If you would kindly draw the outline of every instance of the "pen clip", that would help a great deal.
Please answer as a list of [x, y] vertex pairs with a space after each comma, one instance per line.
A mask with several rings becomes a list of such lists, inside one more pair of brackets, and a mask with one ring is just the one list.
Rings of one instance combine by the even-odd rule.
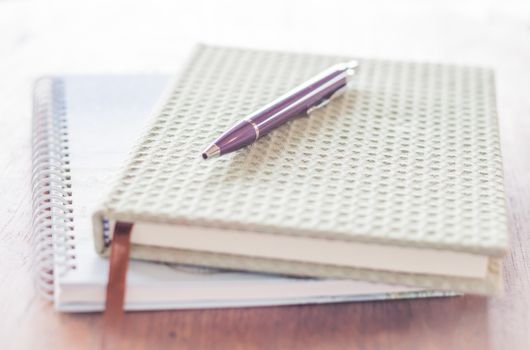
[[308, 115], [314, 111], [327, 105], [330, 101], [343, 95], [346, 90], [347, 90], [348, 86], [347, 84], [342, 87], [338, 89], [332, 94], [327, 98], [324, 99], [315, 105], [307, 109], [306, 114]]
[[346, 63], [345, 62], [343, 69], [345, 69], [346, 78], [346, 84], [332, 93], [329, 97], [324, 99], [316, 104], [307, 109], [306, 114], [308, 115], [314, 111], [327, 105], [330, 101], [343, 95], [348, 88], [350, 84], [358, 66], [358, 61], [351, 61]]

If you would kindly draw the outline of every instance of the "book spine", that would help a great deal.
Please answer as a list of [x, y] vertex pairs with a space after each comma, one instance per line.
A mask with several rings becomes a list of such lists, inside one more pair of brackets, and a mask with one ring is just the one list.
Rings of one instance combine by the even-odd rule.
[[45, 298], [53, 300], [55, 277], [75, 267], [72, 204], [68, 135], [64, 94], [64, 84], [62, 80], [49, 77], [45, 77], [38, 80], [35, 84], [33, 92], [32, 149], [32, 200], [33, 212], [32, 217], [34, 269], [37, 288]]

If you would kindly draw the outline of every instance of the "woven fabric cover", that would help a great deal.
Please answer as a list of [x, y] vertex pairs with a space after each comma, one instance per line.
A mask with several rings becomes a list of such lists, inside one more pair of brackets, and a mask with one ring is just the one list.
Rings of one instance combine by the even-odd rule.
[[[249, 147], [228, 155], [205, 161], [200, 156], [202, 149], [232, 124], [254, 110], [331, 65], [352, 58], [200, 46], [193, 56], [190, 65], [168, 91], [115, 186], [96, 215], [96, 223], [103, 216], [117, 219], [227, 228], [282, 234], [463, 251], [500, 258], [507, 249], [507, 227], [493, 75], [490, 69], [439, 64], [400, 62], [359, 58], [360, 66], [351, 88], [345, 95], [307, 117], [303, 116], [274, 131]], [[101, 242], [101, 229], [96, 227], [96, 235]], [[492, 263], [492, 268], [498, 276], [498, 265]], [[99, 250], [105, 249], [100, 241]]]

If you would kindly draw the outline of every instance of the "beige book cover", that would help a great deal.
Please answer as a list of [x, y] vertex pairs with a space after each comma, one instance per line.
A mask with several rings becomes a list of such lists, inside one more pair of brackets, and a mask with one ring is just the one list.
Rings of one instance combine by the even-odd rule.
[[486, 294], [501, 290], [501, 259], [508, 248], [508, 239], [493, 71], [485, 68], [444, 64], [405, 62], [357, 58], [360, 67], [350, 89], [343, 96], [307, 117], [300, 117], [238, 152], [206, 161], [201, 158], [202, 149], [236, 121], [332, 64], [353, 58], [346, 57], [200, 46], [193, 55], [188, 66], [163, 98], [115, 185], [93, 217], [96, 250], [106, 256], [111, 248], [113, 224], [117, 221], [134, 222], [131, 238], [131, 257], [135, 258], [296, 275], [335, 278], [347, 278], [427, 288]]

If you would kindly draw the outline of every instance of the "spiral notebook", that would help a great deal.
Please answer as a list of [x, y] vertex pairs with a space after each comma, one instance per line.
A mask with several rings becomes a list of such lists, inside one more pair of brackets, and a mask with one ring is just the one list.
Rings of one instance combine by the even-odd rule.
[[[36, 82], [34, 92], [33, 139], [33, 226], [35, 241], [36, 278], [39, 289], [61, 311], [97, 311], [103, 309], [108, 270], [108, 261], [95, 253], [90, 217], [96, 202], [102, 197], [114, 173], [125, 158], [136, 137], [169, 81], [168, 76], [68, 76], [43, 78]], [[129, 269], [125, 309], [133, 310], [259, 306], [353, 301], [450, 295], [452, 293], [430, 292], [422, 289], [356, 281], [326, 280], [220, 270], [181, 265], [132, 261]]]
[[[94, 235], [98, 251], [103, 255], [112, 254], [116, 228], [129, 227], [119, 231], [123, 248], [130, 246], [131, 258], [181, 263], [194, 263], [223, 268], [242, 268], [251, 271], [329, 278], [345, 278], [489, 295], [502, 291], [501, 262], [509, 246], [493, 73], [489, 68], [442, 64], [206, 46], [199, 46], [182, 76], [174, 85], [160, 105], [116, 183], [94, 215]], [[206, 161], [200, 155], [205, 146], [232, 124], [331, 65], [352, 59], [359, 61], [359, 68], [349, 91], [309, 116], [293, 120], [240, 151]]]

